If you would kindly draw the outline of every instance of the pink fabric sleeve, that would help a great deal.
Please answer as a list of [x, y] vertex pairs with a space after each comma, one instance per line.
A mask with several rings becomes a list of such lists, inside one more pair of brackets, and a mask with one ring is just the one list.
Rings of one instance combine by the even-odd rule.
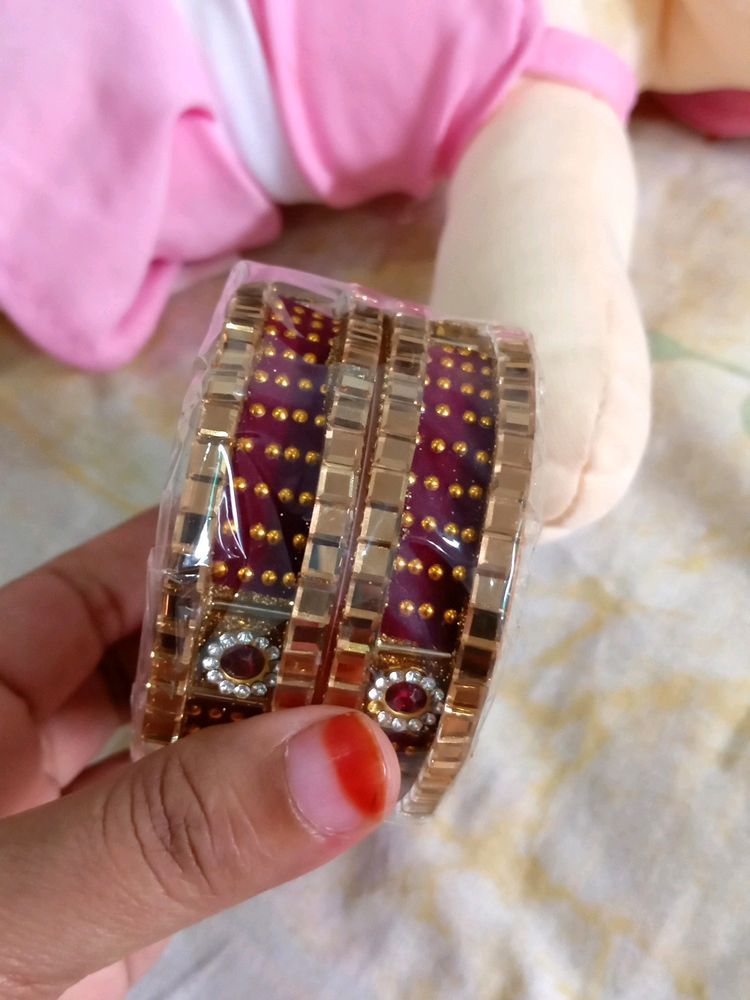
[[541, 8], [535, 0], [381, 0], [377, 3], [356, 3], [351, 0], [250, 0], [267, 58], [288, 137], [302, 171], [320, 199], [340, 207], [386, 192], [400, 191], [420, 197], [427, 193], [438, 176], [448, 172], [467, 142], [521, 72], [542, 29]]
[[89, 369], [108, 369], [130, 360], [152, 331], [182, 262], [205, 260], [235, 248], [270, 240], [280, 228], [277, 211], [240, 163], [218, 119], [213, 89], [184, 25], [167, 0], [74, 0], [35, 0], [29, 3], [5, 5], [0, 13], [0, 90], [5, 96], [0, 129], [0, 305], [35, 342], [66, 362]]
[[549, 26], [544, 30], [526, 67], [526, 74], [571, 85], [587, 91], [609, 104], [622, 120], [626, 120], [634, 107], [638, 93], [637, 81], [632, 69], [611, 50], [593, 39], [560, 29]]

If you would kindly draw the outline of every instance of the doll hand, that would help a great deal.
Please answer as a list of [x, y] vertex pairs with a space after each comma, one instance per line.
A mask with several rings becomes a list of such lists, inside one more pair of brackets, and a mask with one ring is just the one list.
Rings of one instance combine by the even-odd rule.
[[605, 514], [624, 493], [635, 474], [646, 443], [650, 418], [650, 375], [646, 340], [626, 268], [635, 208], [633, 169], [625, 132], [609, 106], [582, 91], [552, 83], [523, 83], [473, 142], [461, 162], [450, 191], [448, 218], [438, 258], [433, 303], [440, 312], [489, 319], [526, 328], [534, 334], [544, 387], [541, 414], [544, 456], [538, 470], [545, 538], [585, 524]]
[[107, 1000], [124, 995], [131, 981], [153, 962], [158, 950], [153, 945], [179, 929], [324, 863], [369, 833], [396, 801], [399, 783], [397, 758], [380, 729], [362, 715], [319, 706], [273, 714], [200, 732], [134, 764], [120, 757], [89, 767], [119, 719], [100, 666], [127, 691], [126, 669], [142, 614], [145, 561], [155, 522], [149, 513], [97, 539], [0, 590], [0, 761], [0, 834], [0, 996], [5, 1000], [45, 1000], [53, 998]]

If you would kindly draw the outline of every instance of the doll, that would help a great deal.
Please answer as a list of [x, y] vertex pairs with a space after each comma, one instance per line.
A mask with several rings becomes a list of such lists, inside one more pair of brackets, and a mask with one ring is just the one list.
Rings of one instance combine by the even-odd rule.
[[750, 134], [746, 89], [750, 89], [750, 7], [728, 0], [535, 0], [409, 0], [350, 3], [339, 0], [129, 0], [82, 0], [72, 5], [40, 0], [0, 14], [0, 79], [7, 106], [0, 125], [0, 305], [33, 341], [64, 361], [91, 370], [107, 370], [129, 361], [148, 338], [182, 266], [267, 243], [280, 232], [279, 205], [316, 200], [341, 208], [390, 191], [424, 197], [441, 177], [450, 178], [447, 215], [436, 264], [432, 304], [441, 311], [525, 326], [534, 333], [545, 382], [542, 514], [549, 535], [590, 522], [610, 508], [631, 482], [645, 445], [649, 424], [649, 368], [646, 341], [627, 270], [636, 201], [633, 166], [624, 124], [640, 90], [671, 92], [665, 102], [672, 112], [716, 136]]

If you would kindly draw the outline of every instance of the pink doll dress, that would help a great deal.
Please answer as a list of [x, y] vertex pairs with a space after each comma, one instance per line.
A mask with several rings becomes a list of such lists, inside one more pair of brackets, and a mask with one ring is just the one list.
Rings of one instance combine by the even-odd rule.
[[[5, 108], [0, 120], [0, 307], [40, 346], [67, 363], [100, 371], [129, 361], [149, 337], [182, 266], [270, 242], [281, 230], [279, 203], [308, 199], [343, 207], [390, 191], [424, 197], [439, 178], [449, 175], [465, 147], [522, 74], [559, 80], [592, 91], [626, 118], [637, 93], [631, 73], [611, 52], [585, 39], [546, 27], [538, 0], [361, 0], [215, 0], [215, 7], [192, 0], [75, 0], [37, 0], [0, 11], [0, 84]], [[212, 59], [209, 33], [223, 16], [233, 36], [233, 18], [246, 18], [249, 68], [251, 41], [257, 43], [263, 86], [250, 87], [245, 99], [241, 78], [231, 79], [223, 49]], [[208, 9], [216, 14], [205, 32], [195, 30]]]

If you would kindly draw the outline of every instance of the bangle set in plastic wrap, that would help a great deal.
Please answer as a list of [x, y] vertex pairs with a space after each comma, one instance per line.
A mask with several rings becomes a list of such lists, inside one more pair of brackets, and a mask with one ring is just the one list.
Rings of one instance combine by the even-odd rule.
[[149, 605], [134, 703], [139, 751], [170, 742], [199, 728], [320, 701], [366, 712], [386, 731], [398, 752], [403, 776], [402, 812], [429, 815], [469, 754], [506, 623], [528, 503], [534, 442], [536, 389], [533, 355], [528, 336], [486, 324], [435, 318], [426, 308], [311, 275], [243, 263], [233, 270], [199, 361], [199, 373], [190, 391], [150, 567]]

